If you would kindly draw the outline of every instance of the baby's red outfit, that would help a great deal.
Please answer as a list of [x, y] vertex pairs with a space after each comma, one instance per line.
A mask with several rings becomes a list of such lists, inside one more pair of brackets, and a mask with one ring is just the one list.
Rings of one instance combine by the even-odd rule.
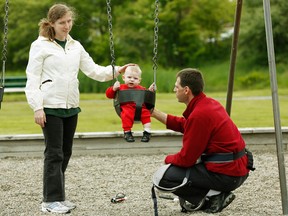
[[[120, 105], [121, 111], [121, 113], [122, 127], [124, 131], [131, 131], [132, 125], [133, 127], [135, 113], [136, 107], [136, 103], [134, 102], [128, 102]], [[150, 113], [150, 112], [146, 107], [144, 103], [142, 106], [141, 119], [141, 121], [143, 125], [151, 122]], [[106, 89], [106, 96], [111, 99], [115, 98], [116, 91], [113, 90], [113, 86], [110, 87]], [[131, 89], [125, 84], [121, 84], [119, 90], [124, 90]], [[138, 90], [145, 90], [145, 87], [139, 85], [132, 89]]]

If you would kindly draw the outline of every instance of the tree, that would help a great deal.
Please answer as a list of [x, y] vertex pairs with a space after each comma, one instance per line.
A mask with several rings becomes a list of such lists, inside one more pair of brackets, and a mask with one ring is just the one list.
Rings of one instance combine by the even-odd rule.
[[[29, 50], [31, 42], [37, 38], [38, 34], [38, 23], [42, 17], [42, 15], [46, 13], [47, 1], [37, 1], [29, 0], [27, 1], [15, 0], [11, 1], [9, 9], [8, 34], [8, 53], [7, 66], [12, 69], [22, 69], [26, 66], [28, 57]], [[4, 16], [4, 12], [1, 10], [1, 16]]]
[[[202, 59], [208, 60], [221, 59], [229, 54], [231, 44], [230, 40], [224, 40], [219, 36], [233, 25], [235, 1], [225, 0], [160, 0], [159, 6], [158, 59], [159, 63], [168, 67], [181, 67], [189, 65], [193, 65], [197, 66]], [[122, 64], [128, 62], [152, 62], [153, 53], [154, 31], [154, 24], [155, 0], [137, 0], [133, 1], [125, 0], [111, 0], [113, 23], [113, 30], [115, 50], [117, 64]], [[8, 53], [8, 59], [7, 66], [12, 69], [19, 69], [24, 70], [27, 64], [30, 45], [38, 36], [38, 24], [41, 18], [45, 17], [50, 6], [56, 2], [49, 0], [28, 0], [26, 1], [14, 0], [11, 2], [9, 18]], [[73, 0], [67, 0], [66, 3], [74, 7], [78, 13], [78, 16], [71, 33], [72, 37], [80, 41], [96, 62], [100, 64], [109, 64], [111, 60], [109, 46], [109, 34], [108, 30], [106, 1], [87, 0], [83, 1]], [[4, 16], [4, 11], [0, 11], [1, 15]]]
[[[55, 2], [51, 0], [41, 0], [43, 1], [31, 0], [24, 1], [18, 0], [12, 0], [9, 9], [8, 53], [7, 66], [12, 70], [24, 70], [27, 64], [30, 46], [33, 41], [38, 37], [39, 28], [38, 25], [39, 21], [46, 16], [49, 8]], [[109, 64], [109, 45], [107, 31], [107, 25], [106, 2], [104, 1], [87, 0], [85, 1], [67, 0], [66, 3], [75, 8], [78, 15], [73, 27], [71, 34], [73, 38], [80, 41], [98, 64]], [[1, 17], [4, 17], [4, 11], [0, 10]], [[119, 5], [121, 1], [117, 1]], [[1, 27], [3, 27], [3, 23], [1, 23]]]
[[[114, 27], [115, 39], [115, 47], [118, 52], [120, 61], [122, 63], [126, 62], [151, 61], [153, 52], [154, 23], [154, 11], [155, 9], [153, 0], [138, 0], [136, 1], [128, 1], [126, 5], [120, 4], [115, 10], [116, 19]], [[117, 16], [117, 14], [121, 14], [121, 16]]]
[[[173, 0], [171, 1], [165, 1], [161, 15], [161, 26], [160, 30], [161, 34], [164, 38], [163, 41], [164, 52], [166, 55], [166, 65], [175, 66], [181, 66], [193, 64], [197, 65], [198, 60], [210, 58], [211, 59], [222, 58], [223, 52], [219, 52], [224, 44], [224, 49], [229, 50], [230, 45], [221, 40], [220, 35], [229, 28], [233, 27], [233, 19], [235, 3], [227, 0], [212, 0], [214, 1], [206, 0]], [[211, 42], [213, 38], [213, 43]]]
[[[239, 46], [241, 57], [247, 59], [250, 64], [255, 65], [263, 66], [268, 64], [267, 57], [267, 52], [266, 39], [264, 17], [263, 9], [263, 5], [262, 1], [247, 1], [244, 5], [244, 11], [242, 16]], [[287, 43], [288, 39], [288, 34], [285, 27], [288, 23], [288, 19], [286, 15], [286, 11], [288, 10], [288, 2], [285, 0], [271, 0], [271, 12], [273, 33], [275, 53], [277, 63], [288, 63], [287, 57], [288, 47]]]

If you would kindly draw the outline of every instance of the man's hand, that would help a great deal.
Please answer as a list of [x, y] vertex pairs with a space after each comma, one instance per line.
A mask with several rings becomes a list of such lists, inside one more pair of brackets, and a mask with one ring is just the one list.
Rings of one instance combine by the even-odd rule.
[[156, 91], [156, 84], [154, 83], [152, 83], [148, 89], [148, 90], [153, 92]]
[[166, 125], [167, 121], [167, 116], [168, 116], [167, 114], [163, 112], [158, 110], [159, 109], [154, 108], [152, 114], [151, 112], [151, 117], [153, 117], [162, 123]]

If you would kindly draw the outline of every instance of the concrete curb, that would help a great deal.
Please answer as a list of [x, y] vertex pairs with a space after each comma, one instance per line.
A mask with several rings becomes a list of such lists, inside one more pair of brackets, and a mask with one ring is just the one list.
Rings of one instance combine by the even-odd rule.
[[[98, 132], [76, 133], [73, 149], [73, 154], [79, 155], [88, 154], [143, 154], [172, 153], [178, 151], [181, 147], [182, 134], [169, 130], [165, 130], [161, 131], [152, 131], [152, 140], [148, 143], [139, 142], [142, 135], [142, 131], [136, 131], [134, 134], [136, 141], [133, 143], [128, 143], [123, 140], [123, 133], [119, 131], [113, 132]], [[19, 134], [15, 135], [0, 135], [0, 157], [19, 156], [42, 156], [44, 148], [44, 139], [42, 134]], [[240, 131], [249, 149], [266, 150], [276, 150], [275, 128], [239, 128]], [[285, 150], [288, 142], [288, 127], [282, 127], [282, 142]]]

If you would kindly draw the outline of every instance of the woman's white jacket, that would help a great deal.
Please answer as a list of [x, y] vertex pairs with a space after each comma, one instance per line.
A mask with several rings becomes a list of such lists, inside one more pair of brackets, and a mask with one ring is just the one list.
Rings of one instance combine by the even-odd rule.
[[[26, 69], [27, 81], [25, 91], [28, 103], [34, 111], [45, 108], [75, 108], [79, 106], [79, 87], [78, 74], [80, 70], [92, 79], [103, 82], [113, 79], [112, 66], [103, 67], [103, 66], [97, 65], [85, 50], [81, 44], [70, 36], [68, 36], [66, 45], [64, 49], [54, 41], [51, 41], [44, 37], [40, 36], [31, 45], [28, 64]], [[117, 72], [115, 72], [115, 77], [119, 75]], [[114, 71], [118, 71], [118, 67], [116, 67]]]

